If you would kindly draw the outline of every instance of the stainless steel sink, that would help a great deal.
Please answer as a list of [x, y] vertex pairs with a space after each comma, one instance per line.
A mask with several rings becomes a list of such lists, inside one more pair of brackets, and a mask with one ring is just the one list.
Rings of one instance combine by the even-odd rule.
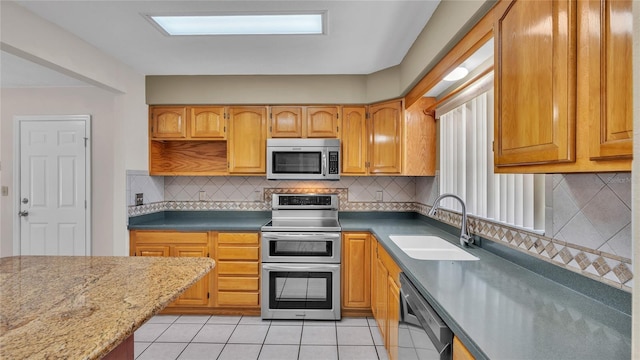
[[403, 251], [409, 256], [416, 259], [425, 260], [439, 260], [462, 261], [474, 261], [479, 259], [466, 251], [437, 236], [423, 235], [389, 235], [390, 239]]

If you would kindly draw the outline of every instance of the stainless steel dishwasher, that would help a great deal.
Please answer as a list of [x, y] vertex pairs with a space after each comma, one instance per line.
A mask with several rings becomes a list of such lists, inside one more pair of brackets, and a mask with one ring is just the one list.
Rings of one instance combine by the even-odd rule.
[[451, 331], [405, 275], [400, 273], [400, 316], [398, 346], [398, 356], [400, 360], [450, 360], [452, 356], [452, 343], [453, 335]]

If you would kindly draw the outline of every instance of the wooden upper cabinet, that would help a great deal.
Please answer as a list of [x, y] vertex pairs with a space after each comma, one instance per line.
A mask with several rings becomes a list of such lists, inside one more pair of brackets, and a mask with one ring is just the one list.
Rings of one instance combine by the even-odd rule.
[[300, 138], [303, 134], [302, 126], [303, 114], [303, 107], [274, 106], [270, 108], [270, 123], [269, 127], [270, 131], [270, 136], [273, 138]]
[[369, 123], [369, 167], [368, 172], [372, 174], [400, 174], [402, 169], [402, 147], [401, 140], [402, 130], [403, 110], [402, 101], [391, 101], [370, 106], [369, 111], [370, 116]]
[[190, 107], [190, 134], [191, 138], [216, 139], [225, 139], [226, 137], [225, 107]]
[[358, 106], [352, 107], [344, 106], [342, 112], [343, 114], [341, 124], [341, 145], [342, 167], [341, 165], [342, 174], [357, 175], [363, 175], [367, 174], [366, 161], [367, 163], [367, 152], [368, 144], [367, 140], [366, 111], [364, 106]]
[[150, 110], [150, 130], [151, 138], [164, 139], [182, 139], [187, 137], [187, 112], [186, 107], [174, 106], [163, 106], [161, 107], [151, 107]]
[[229, 107], [229, 118], [228, 155], [229, 173], [248, 174], [262, 174], [266, 173], [266, 145], [267, 123], [267, 111], [266, 107], [255, 106], [251, 107]]
[[632, 0], [609, 0], [595, 1], [591, 0], [580, 8], [583, 19], [580, 24], [588, 27], [589, 31], [581, 32], [582, 41], [586, 42], [589, 53], [585, 58], [589, 61], [588, 68], [584, 75], [588, 77], [589, 98], [590, 136], [590, 156], [591, 160], [611, 158], [630, 158], [632, 154], [633, 122], [632, 45]]
[[497, 17], [495, 27], [495, 104], [496, 108], [495, 131], [495, 163], [497, 167], [513, 165], [543, 163], [570, 162], [575, 160], [575, 97], [576, 47], [575, 38], [576, 16], [576, 3], [570, 0], [542, 1], [513, 0], [500, 2], [496, 10]]
[[338, 138], [339, 106], [324, 106], [320, 107], [312, 106], [306, 107], [306, 136], [310, 138]]

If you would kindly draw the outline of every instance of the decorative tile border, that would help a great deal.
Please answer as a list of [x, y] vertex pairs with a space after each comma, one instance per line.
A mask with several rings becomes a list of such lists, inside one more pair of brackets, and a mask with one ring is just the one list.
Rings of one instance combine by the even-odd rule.
[[[633, 274], [631, 270], [631, 259], [569, 243], [487, 220], [469, 216], [468, 222], [469, 230], [472, 234], [477, 235], [489, 240], [497, 242], [538, 258], [582, 275], [628, 292], [632, 292], [633, 282]], [[459, 227], [461, 222], [461, 214], [439, 208], [435, 218], [445, 223]], [[426, 216], [431, 207], [424, 204], [416, 203], [415, 211]]]
[[[633, 274], [631, 268], [631, 259], [569, 243], [487, 220], [469, 216], [468, 225], [471, 233], [518, 250], [527, 254], [628, 292], [632, 292], [633, 282]], [[416, 212], [426, 216], [432, 206], [413, 202], [348, 202], [348, 188], [265, 188], [263, 201], [254, 202], [230, 201], [171, 201], [159, 202], [138, 206], [129, 206], [128, 210], [129, 216], [143, 215], [166, 210], [181, 211], [216, 210], [255, 211], [269, 211], [271, 207], [271, 194], [276, 193], [315, 193], [319, 194], [338, 193], [341, 211], [379, 211]], [[462, 214], [441, 209], [436, 215], [436, 219], [459, 228]]]

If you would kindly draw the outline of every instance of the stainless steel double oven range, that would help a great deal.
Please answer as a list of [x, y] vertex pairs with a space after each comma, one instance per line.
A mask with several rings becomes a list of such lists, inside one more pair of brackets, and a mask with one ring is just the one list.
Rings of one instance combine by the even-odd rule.
[[341, 229], [338, 219], [338, 196], [334, 194], [272, 194], [272, 220], [261, 228], [262, 234], [262, 303], [261, 314], [263, 319], [294, 319], [337, 320], [341, 318], [340, 307]]

